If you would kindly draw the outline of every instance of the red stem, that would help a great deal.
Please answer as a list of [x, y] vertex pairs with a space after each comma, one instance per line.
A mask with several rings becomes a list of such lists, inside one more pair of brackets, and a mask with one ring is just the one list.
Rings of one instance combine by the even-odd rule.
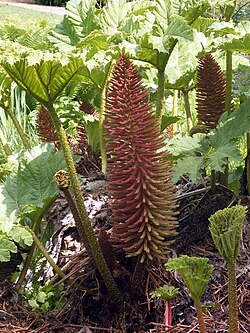
[[165, 304], [164, 322], [164, 325], [167, 327], [171, 327], [172, 325], [172, 314], [171, 303], [170, 301], [166, 301]]

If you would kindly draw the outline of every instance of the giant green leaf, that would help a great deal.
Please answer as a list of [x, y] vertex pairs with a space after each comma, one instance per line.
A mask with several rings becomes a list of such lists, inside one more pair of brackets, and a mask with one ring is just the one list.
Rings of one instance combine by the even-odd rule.
[[173, 15], [175, 16], [171, 16], [170, 21], [168, 27], [165, 29], [164, 34], [164, 38], [169, 37], [178, 38], [176, 39], [182, 38], [191, 41], [193, 41], [193, 30], [191, 26], [187, 23], [184, 18], [180, 17], [181, 16]]
[[202, 156], [188, 156], [178, 160], [174, 168], [174, 173], [173, 182], [177, 182], [182, 175], [184, 175], [188, 177], [192, 182], [196, 183], [200, 178], [202, 173], [202, 169], [204, 166], [204, 157]]
[[219, 147], [213, 152], [212, 152], [208, 155], [208, 159], [211, 166], [212, 170], [224, 172], [224, 168], [223, 168], [227, 163], [228, 165], [228, 159], [231, 161], [240, 161], [242, 158], [239, 150], [233, 142], [230, 142], [225, 145]]
[[[204, 137], [205, 136], [201, 134], [197, 134], [192, 137], [188, 135], [180, 136], [182, 135], [176, 135], [176, 137], [169, 140], [166, 143], [167, 148], [170, 153], [174, 156], [180, 156], [182, 157], [186, 155], [186, 154], [193, 155], [197, 152], [204, 152], [201, 141]], [[207, 146], [205, 149], [206, 150]]]
[[214, 243], [220, 254], [226, 261], [227, 263], [231, 262], [235, 262], [237, 257], [240, 244], [240, 241], [242, 237], [242, 229], [246, 218], [247, 212], [247, 207], [245, 206], [237, 205], [232, 207], [228, 207], [218, 211], [209, 218], [210, 224], [209, 230], [210, 230]]
[[59, 191], [53, 179], [54, 175], [57, 171], [66, 167], [66, 164], [62, 152], [53, 153], [54, 148], [53, 145], [42, 145], [44, 146], [34, 148], [30, 154], [35, 153], [34, 159], [20, 166], [16, 176], [7, 178], [7, 179], [0, 187], [0, 207], [1, 211], [0, 222], [0, 231], [9, 232], [17, 218], [31, 212], [38, 212], [53, 201], [59, 193]]
[[211, 25], [207, 31], [210, 35], [206, 43], [205, 48], [207, 52], [214, 52], [219, 49], [224, 50], [239, 51], [241, 52], [250, 53], [250, 22], [242, 21], [236, 27], [233, 23], [225, 22], [216, 22]]
[[25, 245], [30, 246], [31, 246], [33, 242], [33, 238], [31, 232], [30, 232], [28, 227], [19, 225], [15, 225], [10, 231], [8, 235], [8, 236], [16, 242], [18, 243], [23, 242]]
[[70, 50], [74, 47], [75, 47], [79, 40], [79, 36], [77, 34], [75, 27], [67, 16], [65, 15], [61, 23], [58, 24], [54, 29], [54, 30], [49, 33], [48, 38], [60, 51], [68, 52]]
[[115, 34], [119, 31], [119, 27], [126, 16], [128, 12], [129, 8], [129, 6], [126, 0], [108, 0], [108, 5], [103, 8], [102, 14], [100, 18], [102, 23], [102, 27], [105, 33], [109, 35]]
[[155, 28], [157, 34], [159, 35], [163, 35], [165, 29], [168, 27], [169, 23], [170, 16], [173, 14], [178, 14], [179, 6], [179, 1], [174, 0], [171, 5], [171, 2], [167, 0], [156, 0], [155, 17], [156, 17]]
[[209, 34], [208, 31], [208, 27], [212, 25], [216, 20], [212, 18], [202, 17], [198, 17], [192, 25], [198, 32], [201, 32], [205, 34], [205, 35]]
[[56, 26], [54, 30], [50, 33], [48, 37], [51, 42], [60, 50], [66, 52], [77, 45], [76, 44], [80, 41], [85, 37], [95, 30], [99, 30], [101, 21], [96, 14], [97, 10], [96, 11], [95, 7], [96, 0], [72, 0], [67, 2], [66, 10], [66, 14], [63, 19], [63, 21]]
[[11, 253], [15, 253], [17, 252], [17, 248], [15, 244], [5, 236], [0, 234], [0, 262], [6, 262], [10, 260], [10, 257]]
[[89, 51], [87, 54], [88, 58], [92, 58], [92, 54], [94, 54], [100, 50], [107, 50], [109, 46], [109, 41], [106, 34], [105, 34], [101, 31], [96, 30], [92, 32], [91, 32], [85, 37], [81, 39], [77, 45], [78, 48], [85, 48]]
[[92, 31], [100, 28], [101, 21], [97, 18], [95, 5], [96, 1], [94, 0], [72, 0], [67, 2], [66, 9], [67, 16], [69, 19], [73, 24], [79, 36], [86, 36]]
[[212, 23], [209, 27], [207, 32], [209, 33], [213, 33], [213, 37], [218, 38], [216, 37], [221, 37], [229, 34], [238, 35], [238, 32], [237, 32], [233, 23], [224, 21], [220, 22], [217, 21], [217, 22]]
[[68, 83], [78, 75], [87, 75], [88, 71], [84, 65], [83, 60], [79, 54], [62, 55], [61, 53], [56, 53], [44, 52], [23, 47], [16, 43], [9, 43], [8, 42], [0, 44], [0, 52], [2, 52], [0, 59], [0, 64], [14, 81], [23, 89], [28, 92], [39, 101], [45, 105], [53, 103], [57, 96], [61, 93]]
[[176, 89], [187, 89], [192, 81], [194, 81], [197, 65], [197, 57], [198, 53], [202, 50], [202, 46], [200, 40], [200, 34], [194, 32], [194, 40], [192, 41], [181, 39], [173, 51], [170, 57], [165, 70], [167, 85], [168, 87], [172, 87]]
[[179, 15], [183, 16], [186, 20], [190, 23], [194, 22], [197, 18], [201, 16], [206, 10], [210, 8], [210, 5], [208, 0], [182, 0], [179, 12]]
[[112, 60], [115, 56], [116, 55], [111, 53], [113, 52], [106, 52], [101, 50], [97, 52], [87, 61], [86, 60], [86, 65], [88, 69], [88, 77], [98, 88], [102, 89], [106, 83], [106, 80], [110, 70], [112, 64]]
[[160, 31], [164, 31], [171, 23], [172, 17], [177, 15], [185, 19], [187, 23], [192, 23], [206, 11], [210, 7], [209, 0], [170, 0], [172, 1], [166, 0], [156, 0], [156, 8], [155, 12], [157, 25], [157, 29], [160, 33]]
[[213, 147], [217, 148], [226, 145], [229, 141], [233, 139], [241, 136], [249, 131], [250, 131], [250, 97], [243, 103], [242, 103], [238, 109], [231, 113], [224, 113], [221, 117], [218, 124], [217, 128], [209, 133], [209, 139]]
[[158, 69], [163, 71], [174, 48], [178, 40], [186, 40], [193, 41], [193, 28], [181, 17], [177, 15], [173, 15], [168, 18], [168, 25], [163, 27], [159, 25], [155, 25], [152, 33], [147, 33], [140, 38], [139, 42], [139, 48], [137, 54], [138, 59], [149, 62], [153, 65]]
[[228, 51], [227, 50], [242, 52], [250, 54], [250, 33], [249, 33], [244, 36], [238, 39], [237, 38], [233, 38], [232, 41], [228, 42], [224, 42], [220, 45], [220, 49]]

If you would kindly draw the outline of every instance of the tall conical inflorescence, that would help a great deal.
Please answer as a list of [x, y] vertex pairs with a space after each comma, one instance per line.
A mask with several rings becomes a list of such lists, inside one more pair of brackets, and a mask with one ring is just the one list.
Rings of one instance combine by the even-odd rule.
[[215, 128], [217, 124], [220, 117], [225, 110], [225, 102], [226, 80], [224, 74], [221, 69], [219, 65], [213, 57], [213, 56], [209, 54], [202, 57], [199, 61], [198, 67], [196, 100], [197, 106], [197, 112], [198, 124], [203, 124], [208, 132], [211, 129]]
[[43, 142], [50, 142], [54, 143], [57, 148], [59, 147], [59, 139], [56, 130], [49, 112], [48, 112], [47, 108], [43, 105], [41, 105], [40, 109], [37, 116], [36, 123], [36, 128], [38, 135]]
[[113, 230], [111, 240], [116, 248], [123, 248], [129, 257], [138, 256], [142, 263], [147, 258], [151, 260], [155, 258], [165, 258], [166, 248], [172, 242], [176, 232], [177, 222], [175, 216], [176, 205], [174, 195], [174, 186], [171, 182], [172, 166], [170, 162], [166, 161], [166, 152], [163, 151], [164, 141], [161, 135], [159, 125], [154, 115], [150, 110], [149, 95], [142, 85], [140, 75], [130, 60], [122, 55], [115, 66], [107, 93], [106, 110], [106, 121], [105, 126], [108, 161], [108, 180], [110, 193], [112, 197], [111, 204], [113, 215]]
[[[55, 144], [56, 149], [60, 149], [60, 144], [58, 136], [50, 114], [45, 106], [41, 105], [40, 109], [37, 116], [36, 123], [36, 127], [37, 133], [42, 142], [50, 142]], [[76, 141], [71, 137], [67, 137], [68, 143], [74, 150], [75, 154], [80, 155], [85, 155], [88, 147], [88, 139], [86, 131], [83, 125], [79, 123], [77, 127]]]
[[94, 114], [96, 112], [94, 107], [87, 99], [83, 99], [80, 106], [80, 110], [84, 112], [85, 113], [90, 114]]

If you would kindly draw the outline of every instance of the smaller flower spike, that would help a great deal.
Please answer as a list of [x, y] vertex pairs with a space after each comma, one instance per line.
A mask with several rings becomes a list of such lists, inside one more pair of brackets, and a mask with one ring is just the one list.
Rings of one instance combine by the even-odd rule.
[[107, 92], [105, 128], [108, 160], [108, 181], [111, 198], [111, 207], [113, 214], [113, 228], [111, 239], [115, 247], [124, 249], [128, 257], [139, 256], [141, 263], [147, 258], [151, 260], [155, 258], [165, 259], [166, 249], [173, 241], [176, 231], [177, 224], [176, 217], [176, 204], [174, 196], [174, 186], [171, 182], [172, 172], [172, 163], [166, 160], [167, 155], [164, 149], [164, 140], [160, 132], [160, 127], [154, 113], [150, 112], [149, 94], [142, 85], [140, 75], [130, 60], [121, 55], [114, 69], [111, 81]]
[[213, 57], [213, 56], [209, 54], [199, 59], [198, 70], [197, 95], [196, 99], [197, 105], [197, 112], [198, 124], [204, 124], [207, 132], [211, 129], [215, 128], [221, 115], [225, 112], [225, 100], [226, 80], [224, 75], [219, 65]]
[[59, 141], [57, 133], [51, 117], [50, 114], [47, 109], [44, 105], [41, 105], [40, 109], [37, 116], [36, 123], [36, 128], [38, 135], [43, 142], [53, 142], [57, 148], [58, 150], [59, 148]]

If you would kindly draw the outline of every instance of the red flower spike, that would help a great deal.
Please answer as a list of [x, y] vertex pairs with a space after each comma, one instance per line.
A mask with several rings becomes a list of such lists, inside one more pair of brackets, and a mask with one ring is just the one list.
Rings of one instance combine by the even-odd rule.
[[60, 150], [60, 145], [58, 136], [53, 122], [49, 112], [48, 112], [47, 108], [43, 105], [41, 105], [40, 109], [37, 116], [36, 123], [36, 127], [37, 133], [41, 140], [41, 141], [46, 142], [50, 142], [54, 143], [56, 148]]
[[128, 256], [140, 256], [141, 263], [147, 258], [151, 260], [155, 258], [165, 259], [166, 249], [173, 241], [176, 231], [177, 224], [176, 217], [176, 205], [174, 195], [174, 186], [171, 182], [172, 170], [172, 164], [166, 160], [166, 152], [158, 151], [165, 146], [161, 135], [159, 125], [154, 115], [150, 110], [149, 95], [142, 85], [140, 76], [132, 62], [122, 55], [115, 66], [110, 84], [107, 92], [105, 133], [106, 135], [108, 162], [108, 181], [111, 198], [111, 207], [113, 214], [113, 227], [111, 238], [113, 245], [118, 248], [123, 248]]
[[199, 60], [198, 69], [198, 77], [196, 98], [197, 106], [197, 112], [198, 124], [203, 125], [207, 133], [211, 129], [215, 128], [217, 124], [220, 117], [225, 110], [225, 102], [226, 80], [224, 74], [221, 69], [219, 65], [213, 57], [213, 56], [209, 54], [203, 57]]
[[82, 101], [82, 102], [79, 108], [82, 111], [87, 114], [91, 114], [92, 115], [96, 113], [94, 106], [87, 100], [85, 99], [83, 100]]

